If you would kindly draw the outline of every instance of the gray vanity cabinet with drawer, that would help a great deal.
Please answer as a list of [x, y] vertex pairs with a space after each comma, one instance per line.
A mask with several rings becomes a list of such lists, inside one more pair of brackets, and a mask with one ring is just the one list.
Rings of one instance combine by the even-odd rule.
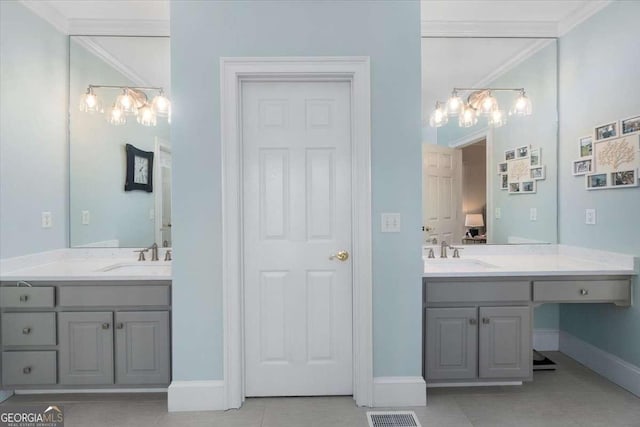
[[18, 286], [14, 283], [0, 283], [0, 349], [2, 353], [0, 385], [16, 389], [72, 389], [87, 388], [166, 387], [170, 382], [170, 318], [171, 294], [169, 281], [154, 281], [46, 282], [31, 282], [32, 286]]
[[434, 380], [439, 379], [469, 379], [477, 377], [477, 344], [478, 340], [477, 321], [477, 309], [473, 307], [463, 308], [426, 308], [427, 337], [426, 342], [426, 370], [427, 378]]

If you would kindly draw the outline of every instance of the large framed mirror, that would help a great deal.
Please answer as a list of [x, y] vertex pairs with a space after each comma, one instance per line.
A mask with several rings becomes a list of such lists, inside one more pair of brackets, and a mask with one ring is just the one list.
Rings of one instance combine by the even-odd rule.
[[557, 78], [557, 39], [503, 38], [447, 38], [427, 37], [422, 40], [423, 111], [427, 122], [423, 130], [423, 219], [424, 243], [475, 244], [481, 243], [508, 244], [557, 243], [557, 153], [558, 149]]
[[146, 247], [155, 242], [165, 246], [171, 246], [171, 218], [170, 49], [168, 37], [135, 37], [71, 36], [69, 52], [70, 60], [70, 108], [70, 145], [69, 162], [70, 174], [69, 239], [71, 247]]

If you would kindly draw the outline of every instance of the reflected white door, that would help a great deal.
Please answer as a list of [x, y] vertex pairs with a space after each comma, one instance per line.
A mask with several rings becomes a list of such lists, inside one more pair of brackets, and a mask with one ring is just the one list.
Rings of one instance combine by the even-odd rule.
[[462, 233], [461, 214], [461, 150], [454, 149], [433, 144], [423, 144], [423, 209], [424, 243], [440, 242], [445, 241], [450, 244], [461, 244]]
[[329, 260], [330, 256], [342, 250], [351, 251], [351, 147], [350, 84], [346, 82], [243, 82], [242, 87], [243, 201], [245, 351], [245, 396], [352, 395], [352, 304], [351, 261]]

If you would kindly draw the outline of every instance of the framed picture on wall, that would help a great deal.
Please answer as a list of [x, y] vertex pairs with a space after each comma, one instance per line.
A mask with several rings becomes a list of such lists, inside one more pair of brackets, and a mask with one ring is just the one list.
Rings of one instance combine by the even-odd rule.
[[536, 191], [536, 182], [537, 181], [534, 180], [530, 181], [525, 181], [521, 183], [521, 192], [522, 194], [529, 193], [535, 193]]
[[498, 164], [498, 174], [503, 174], [507, 172], [507, 164], [506, 162], [502, 162]]
[[638, 187], [638, 180], [637, 169], [632, 170], [615, 172], [611, 173], [611, 186], [616, 188], [625, 187]]
[[516, 150], [508, 150], [506, 151], [505, 152], [505, 160], [507, 161], [514, 160], [516, 157]]
[[633, 133], [640, 132], [640, 116], [634, 116], [636, 117], [629, 118], [621, 121], [621, 134], [624, 135]]
[[573, 167], [572, 172], [574, 176], [585, 175], [589, 173], [593, 172], [593, 158], [583, 158], [585, 159], [573, 160]]
[[595, 127], [594, 132], [594, 137], [597, 142], [603, 140], [617, 137], [619, 133], [618, 130], [618, 121], [613, 122], [602, 125]]
[[529, 146], [521, 146], [523, 147], [518, 147], [516, 150], [516, 158], [524, 158], [529, 157]]
[[607, 174], [603, 173], [604, 174], [594, 174], [586, 176], [586, 183], [587, 189], [591, 190], [596, 189], [602, 189], [607, 188], [608, 183]]
[[579, 139], [580, 153], [580, 157], [589, 157], [593, 155], [593, 137], [591, 136], [584, 136]]
[[505, 173], [500, 176], [501, 182], [500, 180], [501, 184], [500, 189], [503, 190], [508, 190], [509, 186], [508, 185], [508, 174]]
[[530, 149], [530, 165], [532, 168], [541, 166], [541, 150], [540, 148]]
[[545, 178], [545, 167], [543, 166], [540, 166], [536, 167], [532, 167], [530, 170], [531, 175], [531, 179], [536, 180], [544, 180]]
[[129, 191], [138, 190], [148, 192], [153, 192], [153, 167], [154, 153], [141, 150], [130, 144], [126, 144], [126, 177], [124, 190]]

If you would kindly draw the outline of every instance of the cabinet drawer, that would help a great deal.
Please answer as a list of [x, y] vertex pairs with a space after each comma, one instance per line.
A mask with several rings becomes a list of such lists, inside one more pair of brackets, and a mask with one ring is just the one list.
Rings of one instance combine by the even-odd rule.
[[629, 301], [631, 289], [629, 280], [588, 280], [584, 281], [572, 280], [563, 281], [535, 281], [533, 287], [533, 297], [536, 302], [618, 302]]
[[0, 307], [7, 308], [48, 308], [54, 306], [54, 287], [2, 287], [0, 290]]
[[2, 377], [4, 385], [43, 385], [56, 384], [56, 351], [36, 351], [14, 352], [9, 351], [2, 354]]
[[97, 285], [91, 285], [89, 286], [61, 286], [59, 289], [59, 305], [63, 307], [82, 307], [129, 306], [168, 306], [170, 303], [170, 290], [168, 286], [143, 285], [134, 285], [130, 286], [126, 285], [119, 286]]
[[56, 324], [55, 313], [50, 313], [6, 313], [2, 314], [2, 341], [3, 345], [11, 346], [32, 345], [56, 345]]
[[456, 302], [529, 302], [531, 297], [530, 282], [526, 281], [504, 281], [488, 282], [466, 281], [453, 281], [439, 282], [435, 281], [426, 283], [426, 295], [427, 303]]

